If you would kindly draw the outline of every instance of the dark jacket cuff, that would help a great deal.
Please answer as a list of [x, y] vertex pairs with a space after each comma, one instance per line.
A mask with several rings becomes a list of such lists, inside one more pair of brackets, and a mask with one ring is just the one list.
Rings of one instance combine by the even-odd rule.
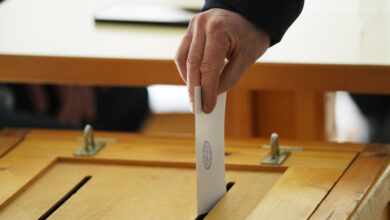
[[282, 37], [290, 26], [295, 20], [301, 12], [304, 4], [304, 0], [206, 0], [205, 4], [202, 11], [205, 11], [214, 8], [219, 8], [228, 10], [236, 12], [242, 15], [252, 22], [258, 26], [262, 28], [270, 35], [271, 41], [271, 46], [281, 41]]

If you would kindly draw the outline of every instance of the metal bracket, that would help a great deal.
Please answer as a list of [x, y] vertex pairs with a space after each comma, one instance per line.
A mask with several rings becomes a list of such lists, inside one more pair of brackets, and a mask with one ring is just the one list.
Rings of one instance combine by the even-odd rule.
[[85, 126], [84, 133], [84, 145], [82, 146], [77, 150], [74, 153], [75, 156], [92, 156], [94, 155], [101, 149], [105, 146], [105, 143], [103, 142], [95, 142], [93, 134], [93, 128], [89, 124]]
[[290, 152], [282, 151], [279, 148], [278, 134], [274, 133], [271, 136], [271, 152], [260, 162], [263, 164], [270, 164], [277, 165], [281, 164], [287, 159], [290, 154]]

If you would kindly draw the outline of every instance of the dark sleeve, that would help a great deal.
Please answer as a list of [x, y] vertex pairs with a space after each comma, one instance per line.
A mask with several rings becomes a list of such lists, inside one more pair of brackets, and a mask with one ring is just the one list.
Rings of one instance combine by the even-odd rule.
[[239, 13], [257, 25], [261, 27], [270, 35], [271, 39], [271, 46], [281, 41], [282, 37], [289, 27], [295, 20], [303, 9], [304, 0], [206, 0], [205, 4], [202, 11], [205, 11], [214, 8], [220, 8], [225, 9]]

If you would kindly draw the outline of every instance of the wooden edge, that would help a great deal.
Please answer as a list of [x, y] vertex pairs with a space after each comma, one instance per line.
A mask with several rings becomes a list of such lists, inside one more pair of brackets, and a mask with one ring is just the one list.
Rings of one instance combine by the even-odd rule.
[[[129, 165], [152, 166], [164, 167], [185, 168], [189, 168], [194, 169], [196, 165], [195, 162], [181, 162], [159, 161], [132, 160], [108, 159], [98, 158], [76, 157], [58, 157], [58, 161], [61, 162], [86, 163], [101, 164], [124, 165]], [[289, 167], [281, 166], [252, 165], [240, 164], [233, 164], [225, 163], [226, 170], [239, 170], [252, 171], [275, 172], [284, 172]]]
[[[143, 134], [127, 132], [94, 131], [96, 138], [105, 138], [116, 139], [116, 141], [127, 141], [136, 139], [138, 140], [157, 141], [165, 143], [170, 142], [189, 144], [194, 144], [194, 137], [182, 136], [163, 134], [159, 135], [153, 134]], [[364, 144], [348, 143], [314, 142], [316, 141], [304, 141], [288, 140], [281, 138], [280, 140], [280, 145], [302, 147], [306, 150], [331, 151], [344, 152], [359, 152], [363, 150], [365, 146]], [[54, 139], [58, 138], [71, 139], [75, 139], [79, 137], [83, 138], [83, 132], [80, 130], [60, 130], [38, 129], [32, 129], [28, 134], [28, 138], [43, 138]], [[249, 147], [258, 148], [264, 145], [270, 145], [270, 139], [258, 138], [236, 138], [226, 137], [226, 146], [233, 147]]]
[[21, 142], [27, 133], [29, 131], [25, 129], [14, 129], [6, 128], [1, 130], [0, 131], [0, 158], [10, 151], [11, 150]]
[[250, 214], [247, 219], [307, 219], [315, 209], [317, 205], [330, 190], [337, 181], [344, 171], [344, 169], [337, 168], [313, 168], [291, 167], [288, 169], [257, 206]]
[[[390, 165], [388, 165], [386, 169], [380, 176], [376, 184], [372, 186], [369, 192], [362, 203], [360, 203], [356, 210], [353, 213], [350, 219], [353, 220], [379, 219], [380, 216], [390, 201]], [[388, 215], [386, 219], [389, 219], [390, 216]]]
[[23, 138], [27, 135], [30, 130], [31, 129], [15, 128], [5, 128], [1, 130], [0, 131], [0, 136], [8, 136], [19, 137]]
[[14, 136], [4, 136], [4, 137], [0, 135], [0, 158], [1, 158], [7, 153], [10, 151], [21, 142], [23, 138]]
[[[145, 86], [153, 84], [184, 84], [180, 78], [173, 60], [122, 59], [108, 58], [64, 57], [23, 55], [0, 54], [0, 82], [60, 84], [74, 84], [116, 86]], [[335, 91], [339, 90], [353, 92], [390, 94], [390, 77], [389, 73], [390, 66], [380, 65], [312, 64], [272, 63], [256, 63], [250, 67], [236, 88], [250, 90], [316, 91]], [[114, 72], [115, 74], [108, 74]]]
[[331, 191], [312, 214], [310, 219], [349, 219], [353, 216], [356, 219], [360, 219], [360, 213], [367, 209], [380, 213], [382, 210], [371, 209], [369, 206], [375, 199], [375, 204], [379, 198], [380, 199], [387, 200], [387, 202], [383, 201], [384, 204], [377, 204], [377, 208], [385, 207], [390, 199], [390, 198], [374, 197], [370, 197], [372, 202], [364, 202], [368, 194], [374, 194], [383, 190], [384, 185], [388, 184], [386, 180], [383, 184], [378, 183], [378, 179], [383, 178], [387, 180], [389, 173], [385, 172], [390, 163], [390, 145], [370, 144], [359, 155], [343, 175]]
[[55, 164], [57, 159], [52, 159], [54, 160], [49, 161], [49, 163], [44, 165], [42, 170], [41, 168], [38, 173], [37, 173], [26, 181], [26, 183], [21, 186], [16, 192], [12, 193], [10, 197], [9, 197], [3, 202], [0, 201], [0, 211], [6, 206], [19, 195], [30, 186], [44, 174], [48, 170]]

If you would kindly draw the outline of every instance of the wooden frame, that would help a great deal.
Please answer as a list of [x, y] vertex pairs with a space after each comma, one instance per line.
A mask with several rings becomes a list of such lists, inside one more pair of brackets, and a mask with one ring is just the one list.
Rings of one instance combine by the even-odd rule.
[[[207, 218], [219, 217], [235, 219], [245, 217], [252, 219], [266, 218], [283, 219], [287, 216], [291, 219], [373, 219], [379, 216], [390, 199], [390, 195], [386, 187], [390, 186], [390, 146], [382, 145], [343, 144], [310, 142], [302, 142], [282, 140], [281, 145], [298, 146], [304, 147], [304, 151], [293, 151], [291, 157], [281, 166], [263, 166], [258, 163], [269, 151], [260, 147], [261, 144], [267, 144], [269, 140], [259, 139], [228, 139], [226, 145], [226, 162], [228, 170], [251, 170], [285, 172], [282, 176], [260, 202], [248, 214], [248, 208], [243, 201], [236, 200], [241, 192], [239, 188], [232, 188], [209, 214]], [[181, 167], [194, 168], [193, 139], [183, 137], [155, 136], [146, 136], [128, 133], [97, 132], [97, 138], [104, 138], [108, 142], [105, 149], [92, 158], [77, 158], [72, 155], [73, 151], [79, 147], [82, 142], [76, 138], [83, 135], [80, 131], [31, 130], [25, 137], [23, 141], [6, 154], [0, 157], [0, 162], [2, 185], [0, 189], [0, 209], [4, 208], [57, 162], [107, 163]], [[15, 137], [15, 130], [4, 131], [2, 137]]]
[[[97, 58], [68, 57], [12, 55], [4, 55], [0, 56], [0, 82], [27, 83], [70, 84], [75, 84], [109, 86], [145, 86], [155, 84], [164, 84], [179, 85], [183, 83], [172, 60], [153, 60], [131, 59]], [[359, 93], [382, 94], [390, 94], [390, 65], [358, 65], [336, 64], [301, 64], [279, 63], [257, 63], [248, 69], [236, 88], [244, 90], [298, 91], [322, 92], [339, 90]]]
[[[265, 63], [257, 63], [249, 69], [236, 88], [230, 92], [227, 107], [227, 115], [229, 119], [226, 126], [226, 135], [233, 137], [250, 137], [254, 136], [265, 137], [276, 131], [286, 138], [305, 140], [326, 140], [325, 129], [326, 120], [325, 109], [325, 100], [323, 92], [340, 90], [352, 92], [378, 94], [390, 94], [390, 66], [372, 65], [311, 64]], [[172, 60], [117, 59], [109, 58], [60, 57], [46, 56], [0, 55], [0, 82], [19, 83], [66, 84], [96, 85], [105, 86], [145, 86], [155, 84], [164, 84], [179, 85], [183, 83]], [[281, 121], [279, 110], [290, 109]]]

